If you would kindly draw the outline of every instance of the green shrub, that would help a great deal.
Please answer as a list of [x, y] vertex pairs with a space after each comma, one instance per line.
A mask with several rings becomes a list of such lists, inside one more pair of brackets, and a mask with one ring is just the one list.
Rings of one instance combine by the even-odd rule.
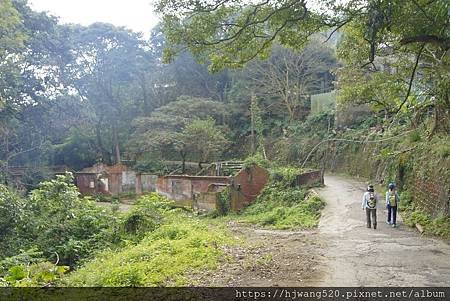
[[298, 168], [294, 167], [275, 167], [270, 169], [270, 180], [272, 184], [280, 185], [284, 187], [288, 187], [293, 186], [295, 185], [295, 181], [297, 176], [302, 173], [302, 170]]
[[60, 266], [47, 261], [43, 256], [43, 253], [34, 248], [31, 249], [11, 257], [3, 259], [0, 263], [0, 286], [25, 287], [31, 287], [48, 285], [53, 284], [66, 272], [69, 270], [69, 266]]
[[257, 165], [265, 168], [269, 168], [271, 165], [270, 161], [269, 161], [263, 157], [260, 153], [257, 153], [253, 155], [246, 158], [244, 161], [243, 167], [246, 168], [253, 167], [251, 166]]
[[32, 264], [46, 261], [43, 255], [43, 253], [36, 248], [32, 248], [30, 249], [19, 253], [19, 254], [9, 257], [5, 258], [0, 261], [0, 275], [5, 275], [11, 267], [22, 265], [24, 266]]
[[448, 142], [445, 144], [441, 144], [437, 146], [437, 152], [441, 158], [446, 158], [450, 156], [450, 143]]
[[410, 208], [412, 204], [411, 196], [409, 192], [408, 191], [404, 191], [400, 193], [400, 198], [401, 202], [400, 203], [400, 209], [403, 210]]
[[69, 270], [68, 266], [55, 265], [50, 262], [44, 262], [34, 263], [30, 265], [17, 265], [10, 268], [4, 278], [0, 278], [0, 285], [15, 287], [34, 287], [54, 285], [63, 275], [65, 273]]
[[152, 193], [142, 197], [137, 200], [132, 210], [125, 214], [123, 218], [122, 227], [126, 238], [134, 241], [138, 241], [144, 237], [148, 232], [152, 232], [160, 226], [163, 221], [165, 213], [174, 209], [175, 203], [156, 193]]
[[105, 251], [76, 271], [68, 275], [63, 281], [63, 285], [74, 286], [175, 286], [185, 285], [190, 283], [186, 274], [202, 270], [215, 268], [223, 256], [222, 246], [233, 243], [233, 239], [229, 235], [227, 231], [219, 227], [213, 227], [206, 221], [188, 217], [185, 213], [176, 210], [167, 213], [165, 223], [154, 231], [149, 233], [142, 241], [135, 245], [128, 246], [117, 252]]
[[425, 229], [427, 233], [441, 237], [448, 238], [450, 238], [450, 218], [448, 217], [442, 217], [440, 218], [434, 219], [427, 225]]
[[279, 229], [302, 228], [312, 228], [317, 226], [319, 219], [321, 210], [325, 204], [318, 196], [312, 196], [305, 197], [306, 191], [296, 188], [291, 188], [285, 189], [278, 186], [272, 186], [265, 189], [253, 204], [244, 210], [241, 216], [242, 221], [267, 227]]
[[417, 142], [421, 140], [421, 136], [419, 131], [414, 131], [409, 134], [409, 141], [412, 142]]
[[217, 197], [218, 204], [217, 213], [218, 216], [222, 216], [227, 214], [230, 210], [231, 206], [231, 197], [230, 192], [228, 188], [226, 188], [220, 192]]
[[417, 224], [420, 224], [423, 228], [425, 233], [431, 235], [437, 236], [445, 238], [450, 238], [450, 217], [446, 216], [434, 219], [427, 214], [419, 210], [412, 211], [406, 210], [402, 216], [406, 225], [413, 227]]
[[[14, 237], [15, 243], [10, 245], [2, 246], [6, 249], [0, 259], [19, 253], [19, 248], [26, 249], [34, 247], [43, 252], [43, 258], [53, 261], [59, 256], [61, 264], [74, 266], [76, 262], [115, 242], [118, 231], [118, 217], [108, 208], [98, 206], [90, 198], [80, 198], [78, 190], [73, 184], [73, 178], [71, 174], [56, 176], [56, 179], [40, 183], [38, 188], [32, 191], [27, 199], [9, 198], [10, 215], [14, 216], [13, 222], [5, 216], [0, 216], [0, 226], [3, 222], [10, 230]], [[0, 215], [2, 210], [0, 204]], [[15, 206], [15, 209], [10, 206]]]
[[310, 228], [315, 227], [318, 223], [321, 211], [325, 204], [318, 196], [312, 195], [308, 195], [306, 190], [295, 185], [296, 176], [301, 174], [302, 170], [295, 167], [274, 167], [269, 170], [270, 174], [269, 184], [264, 188], [253, 204], [246, 208], [241, 215], [241, 220], [245, 222], [278, 229], [301, 228]]
[[115, 203], [119, 203], [119, 198], [118, 196], [106, 195], [102, 194], [98, 194], [94, 196], [93, 197], [96, 202], [104, 202]]
[[430, 216], [420, 211], [414, 211], [411, 215], [410, 220], [411, 218], [411, 222], [415, 225], [417, 223], [423, 226], [425, 226], [429, 224], [431, 220]]
[[6, 257], [14, 255], [20, 248], [22, 243], [20, 239], [21, 234], [27, 232], [26, 227], [27, 221], [25, 211], [26, 201], [17, 194], [7, 188], [6, 186], [0, 185], [0, 259]]

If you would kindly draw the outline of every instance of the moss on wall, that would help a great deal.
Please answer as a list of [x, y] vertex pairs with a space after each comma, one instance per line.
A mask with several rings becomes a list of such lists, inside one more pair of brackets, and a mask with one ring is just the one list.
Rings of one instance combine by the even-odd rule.
[[328, 165], [332, 171], [345, 173], [356, 176], [372, 179], [381, 184], [386, 184], [392, 181], [396, 183], [400, 191], [407, 191], [415, 207], [434, 217], [450, 216], [449, 199], [450, 141], [445, 137], [436, 136], [431, 139], [424, 137], [416, 139], [417, 132], [410, 134], [399, 140], [379, 143], [356, 144], [352, 143], [337, 143], [332, 148], [332, 153]]

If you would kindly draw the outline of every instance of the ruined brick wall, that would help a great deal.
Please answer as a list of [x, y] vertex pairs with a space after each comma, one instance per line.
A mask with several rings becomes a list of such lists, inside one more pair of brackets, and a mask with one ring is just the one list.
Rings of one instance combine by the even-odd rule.
[[189, 179], [177, 178], [163, 177], [159, 177], [156, 186], [156, 192], [163, 195], [172, 200], [179, 201], [190, 199], [192, 198], [192, 191], [191, 182]]
[[108, 195], [110, 194], [108, 184], [108, 179], [102, 178], [99, 179], [97, 174], [93, 173], [75, 173], [75, 179], [76, 185], [79, 191], [83, 195], [94, 195], [101, 194]]
[[301, 174], [296, 177], [296, 186], [312, 187], [314, 186], [323, 185], [324, 183], [323, 175], [321, 171], [317, 170], [313, 171], [306, 172]]
[[126, 171], [122, 171], [122, 178], [121, 176], [122, 181], [121, 186], [122, 184], [122, 189], [121, 187], [122, 192], [126, 192], [133, 193], [135, 192], [136, 180], [136, 173], [133, 171], [130, 170]]
[[112, 173], [108, 174], [109, 190], [112, 193], [110, 194], [116, 195], [122, 192], [122, 174], [121, 172], [119, 173]]
[[82, 195], [92, 195], [96, 193], [96, 186], [95, 184], [97, 180], [96, 179], [96, 174], [81, 173], [77, 173], [75, 177], [76, 183], [76, 187], [77, 185], [78, 189]]
[[264, 187], [267, 183], [269, 178], [269, 172], [265, 169], [261, 167], [257, 166], [253, 166], [239, 172], [233, 179], [232, 183], [231, 196], [231, 211], [238, 211], [247, 206], [254, 201]]

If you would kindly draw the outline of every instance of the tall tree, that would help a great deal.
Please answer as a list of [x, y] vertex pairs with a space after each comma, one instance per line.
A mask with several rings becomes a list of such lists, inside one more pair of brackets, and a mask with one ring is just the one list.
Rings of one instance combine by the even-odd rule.
[[[251, 1], [243, 7], [240, 2], [229, 0], [199, 1], [159, 0], [157, 8], [164, 18], [163, 28], [169, 42], [165, 53], [166, 59], [170, 59], [180, 51], [187, 48], [201, 61], [211, 60], [211, 70], [219, 70], [225, 67], [240, 67], [254, 58], [268, 58], [272, 43], [276, 41], [282, 45], [297, 49], [304, 46], [313, 33], [326, 29], [335, 28], [332, 32], [345, 28], [346, 36], [341, 44], [341, 58], [353, 67], [373, 69], [356, 73], [356, 78], [352, 77], [352, 72], [343, 78], [344, 86], [348, 83], [369, 81], [372, 86], [368, 89], [380, 91], [387, 89], [394, 91], [390, 98], [399, 98], [393, 112], [397, 113], [406, 108], [412, 109], [415, 105], [411, 92], [422, 91], [421, 95], [427, 99], [424, 103], [434, 108], [435, 123], [434, 130], [439, 129], [447, 131], [449, 127], [449, 86], [448, 75], [450, 38], [449, 32], [448, 1], [442, 0], [431, 1], [425, 0], [392, 1], [384, 0], [321, 1], [312, 3], [294, 0], [278, 1], [265, 0]], [[393, 62], [392, 69], [398, 68], [400, 72], [385, 72], [385, 80], [380, 78], [376, 57], [384, 57], [386, 63]], [[376, 97], [378, 101], [387, 95], [380, 95]], [[398, 84], [399, 81], [406, 81], [406, 85]], [[381, 106], [389, 105], [380, 101]]]
[[142, 79], [142, 69], [146, 67], [151, 68], [152, 61], [145, 49], [146, 45], [139, 35], [123, 28], [117, 28], [110, 24], [96, 23], [88, 27], [73, 26], [67, 30], [71, 39], [72, 56], [64, 71], [67, 81], [76, 91], [93, 113], [92, 120], [96, 134], [97, 146], [105, 163], [121, 162], [120, 142], [126, 135], [129, 129], [129, 125], [133, 116], [137, 115], [139, 110], [139, 98], [146, 107], [148, 103], [144, 88], [141, 95], [136, 95], [136, 85], [145, 86], [145, 79]]
[[321, 27], [320, 18], [309, 9], [306, 1], [290, 0], [283, 1], [267, 0], [252, 1], [243, 6], [241, 2], [232, 0], [197, 1], [159, 0], [157, 10], [163, 14], [164, 23], [163, 28], [169, 42], [165, 52], [165, 57], [168, 61], [177, 53], [187, 47], [200, 61], [211, 61], [210, 69], [216, 71], [226, 67], [239, 67], [256, 57], [267, 58], [270, 52], [272, 44], [277, 38], [281, 44], [298, 48], [304, 43], [309, 35]]
[[450, 45], [450, 21], [448, 17], [449, 1], [366, 1], [364, 14], [353, 13], [355, 17], [349, 23], [344, 26], [344, 35], [338, 49], [338, 53], [341, 59], [345, 61], [346, 67], [339, 72], [342, 90], [340, 101], [355, 101], [371, 104], [376, 110], [385, 110], [388, 115], [396, 115], [403, 112], [405, 116], [409, 117], [413, 116], [412, 111], [417, 116], [426, 115], [431, 107], [434, 111], [435, 122], [432, 131], [439, 130], [446, 132], [450, 129], [449, 101], [450, 81], [450, 57], [449, 53]]
[[[206, 99], [190, 97], [181, 97], [176, 101], [172, 102], [156, 110], [148, 117], [137, 118], [134, 122], [135, 132], [134, 130], [132, 143], [134, 153], [138, 160], [147, 153], [153, 153], [158, 157], [164, 159], [171, 159], [180, 158], [183, 162], [187, 159], [188, 153], [187, 145], [199, 141], [192, 141], [188, 143], [180, 137], [187, 137], [188, 133], [181, 135], [186, 126], [197, 120], [209, 120], [210, 117], [217, 125], [224, 127], [227, 111], [223, 103]], [[190, 151], [190, 158], [202, 160], [202, 157], [195, 157]], [[210, 128], [208, 123], [206, 128]]]
[[248, 90], [250, 90], [258, 96], [271, 100], [268, 105], [277, 106], [281, 111], [285, 112], [289, 120], [293, 120], [309, 113], [309, 97], [310, 95], [329, 91], [332, 87], [332, 82], [333, 76], [330, 70], [336, 67], [336, 61], [332, 49], [318, 42], [312, 43], [300, 52], [295, 52], [277, 45], [275, 45], [271, 57], [264, 61], [256, 61], [249, 63], [243, 72]]
[[186, 154], [188, 159], [199, 162], [200, 165], [203, 162], [210, 162], [213, 160], [218, 159], [225, 150], [226, 147], [229, 143], [223, 132], [219, 127], [215, 125], [215, 121], [211, 118], [203, 120], [197, 119], [187, 124], [183, 130], [178, 136], [178, 140], [179, 148], [183, 150]]
[[[26, 1], [17, 0], [13, 1], [5, 0], [0, 2], [1, 13], [0, 30], [0, 144], [0, 169], [3, 173], [8, 174], [11, 163], [19, 163], [24, 164], [38, 162], [31, 155], [44, 146], [47, 135], [32, 135], [24, 129], [28, 126], [33, 127], [32, 121], [26, 118], [27, 114], [42, 104], [51, 102], [64, 91], [59, 74], [58, 62], [65, 50], [64, 44], [58, 35], [56, 28], [56, 20], [43, 13], [36, 13], [29, 8]], [[29, 154], [27, 161], [23, 154]], [[18, 156], [22, 156], [23, 160], [19, 160]]]

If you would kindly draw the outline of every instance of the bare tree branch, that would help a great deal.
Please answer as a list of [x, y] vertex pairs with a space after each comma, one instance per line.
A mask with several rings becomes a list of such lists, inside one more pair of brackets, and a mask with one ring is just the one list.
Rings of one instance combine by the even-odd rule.
[[404, 99], [400, 106], [399, 107], [396, 111], [395, 114], [399, 114], [398, 113], [407, 101], [411, 91], [412, 85], [416, 72], [416, 71], [420, 58], [421, 55], [425, 46], [423, 43], [417, 55], [414, 67], [413, 68], [409, 83], [408, 89]]

